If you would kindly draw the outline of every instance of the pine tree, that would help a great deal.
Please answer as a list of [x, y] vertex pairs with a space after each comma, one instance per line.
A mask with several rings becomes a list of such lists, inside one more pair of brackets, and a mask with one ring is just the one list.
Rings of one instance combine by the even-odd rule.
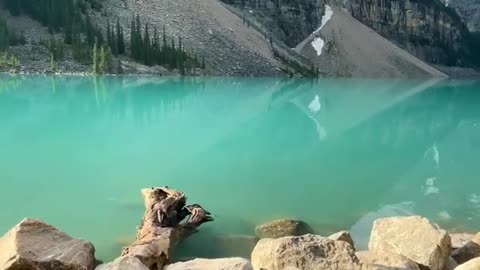
[[89, 45], [94, 45], [96, 41], [95, 40], [95, 31], [89, 17], [88, 13], [87, 13], [85, 21], [85, 31], [87, 43]]
[[154, 63], [157, 64], [159, 64], [160, 55], [159, 40], [157, 29], [155, 26], [154, 31], [152, 50], [152, 58], [154, 59]]
[[170, 55], [170, 67], [171, 69], [175, 69], [177, 67], [176, 64], [177, 61], [176, 56], [176, 52], [174, 39], [172, 38], [171, 42]]
[[163, 38], [162, 55], [162, 60], [161, 64], [165, 65], [169, 64], [168, 51], [168, 47], [166, 33], [166, 29], [164, 25], [163, 27]]
[[135, 16], [133, 16], [132, 19], [131, 23], [130, 40], [130, 45], [131, 53], [130, 51], [131, 57], [135, 59], [137, 54], [136, 55], [137, 50], [136, 45], [136, 27]]
[[99, 74], [111, 73], [113, 69], [113, 64], [111, 48], [106, 45], [102, 46], [101, 46], [98, 58], [99, 64], [98, 66]]
[[55, 39], [53, 35], [50, 36], [49, 44], [49, 48], [51, 55], [53, 55], [54, 58], [56, 58], [56, 43]]
[[104, 73], [112, 73], [113, 69], [113, 60], [111, 48], [107, 47], [104, 47], [103, 62], [104, 63], [103, 70]]
[[65, 44], [72, 45], [73, 41], [73, 33], [72, 24], [70, 23], [64, 26], [64, 40]]
[[149, 30], [148, 23], [146, 23], [145, 26], [144, 36], [143, 45], [143, 52], [142, 50], [143, 56], [143, 60], [144, 64], [150, 66], [151, 64], [151, 42], [149, 34]]
[[123, 34], [123, 30], [120, 24], [119, 18], [117, 16], [116, 32], [116, 36], [117, 40], [116, 41], [117, 46], [118, 54], [124, 54], [125, 52], [124, 38]]
[[113, 26], [110, 25], [110, 23], [109, 21], [107, 28], [107, 44], [111, 49], [111, 50], [114, 55], [118, 55], [117, 36], [116, 38], [115, 32]]
[[93, 53], [93, 73], [96, 74], [100, 74], [101, 70], [100, 69], [100, 53], [99, 49], [97, 45], [97, 43], [94, 44]]
[[183, 49], [182, 40], [180, 36], [179, 38], [179, 42], [177, 56], [176, 58], [177, 62], [177, 67], [179, 68], [181, 75], [185, 75], [184, 60], [185, 62], [184, 57], [185, 53]]
[[99, 60], [99, 74], [104, 74], [106, 70], [106, 52], [105, 47], [107, 46], [102, 46], [100, 47]]
[[135, 27], [135, 38], [136, 54], [135, 59], [141, 61], [143, 56], [143, 48], [144, 46], [142, 41], [141, 28], [141, 23], [139, 15], [137, 14], [136, 18]]
[[6, 22], [1, 18], [0, 19], [0, 52], [1, 52], [5, 51], [8, 47], [10, 42], [10, 36], [9, 29]]
[[56, 71], [57, 73], [57, 68], [54, 54], [52, 52], [50, 55], [50, 66], [51, 72], [55, 73]]
[[108, 19], [107, 25], [107, 29], [106, 33], [107, 37], [107, 45], [110, 46], [111, 46], [113, 41], [112, 32], [110, 24], [110, 22]]

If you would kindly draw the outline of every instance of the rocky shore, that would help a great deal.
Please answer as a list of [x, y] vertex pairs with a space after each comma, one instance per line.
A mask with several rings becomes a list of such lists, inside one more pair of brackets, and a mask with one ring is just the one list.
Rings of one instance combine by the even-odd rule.
[[5, 270], [147, 270], [294, 270], [364, 270], [480, 270], [480, 234], [450, 233], [425, 218], [417, 216], [381, 218], [374, 222], [367, 250], [356, 250], [354, 242], [348, 231], [342, 231], [329, 236], [316, 235], [310, 226], [304, 222], [290, 219], [282, 219], [258, 226], [255, 231], [257, 236], [251, 254], [245, 258], [194, 259], [182, 262], [174, 262], [172, 258], [173, 250], [176, 244], [196, 232], [203, 223], [213, 221], [209, 212], [197, 204], [186, 205], [186, 197], [184, 193], [166, 187], [146, 189], [142, 191], [146, 208], [145, 216], [138, 230], [136, 239], [124, 249], [122, 255], [112, 262], [102, 263], [95, 258], [95, 248], [90, 242], [74, 238], [41, 220], [29, 218], [25, 219], [0, 238], [0, 269]]

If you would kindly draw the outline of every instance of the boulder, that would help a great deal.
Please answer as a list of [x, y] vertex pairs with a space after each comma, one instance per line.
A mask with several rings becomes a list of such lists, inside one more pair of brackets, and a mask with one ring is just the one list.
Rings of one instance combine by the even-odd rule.
[[149, 270], [138, 258], [130, 256], [123, 256], [125, 257], [120, 257], [115, 260], [115, 261], [108, 263], [99, 265], [95, 270]]
[[253, 251], [251, 256], [252, 264], [255, 270], [265, 269], [268, 270], [283, 270], [289, 267], [304, 270], [318, 270], [322, 269], [337, 270], [342, 270], [355, 269], [360, 265], [355, 255], [353, 247], [349, 244], [343, 241], [335, 241], [328, 238], [310, 234], [299, 236], [291, 236], [275, 239], [264, 238], [259, 241]]
[[94, 254], [95, 252], [94, 246], [89, 242], [76, 239], [58, 230], [58, 229], [39, 220], [30, 218], [22, 221], [3, 236], [0, 240], [0, 269], [5, 270], [29, 269], [42, 270], [89, 270], [94, 269], [96, 262]]
[[256, 235], [260, 238], [278, 238], [288, 236], [298, 236], [306, 234], [313, 233], [313, 229], [309, 225], [302, 221], [289, 219], [282, 219], [276, 220], [259, 226], [255, 228]]
[[480, 257], [480, 233], [478, 233], [469, 241], [466, 244], [452, 252], [452, 256], [458, 264], [462, 264], [474, 258], [479, 257]]
[[343, 241], [348, 243], [354, 248], [355, 248], [353, 239], [348, 231], [342, 231], [338, 232], [329, 236], [328, 238], [329, 238], [336, 241]]
[[384, 270], [420, 270], [419, 266], [411, 260], [401, 255], [381, 250], [375, 251], [365, 251], [357, 252], [356, 255], [362, 265], [365, 265], [367, 269]]
[[447, 232], [441, 229], [436, 225], [431, 223], [428, 219], [417, 216], [409, 217], [397, 217], [378, 219], [374, 223], [369, 243], [369, 249], [373, 251], [379, 250], [388, 251], [404, 256], [415, 262], [424, 268], [428, 268], [431, 270], [443, 270], [447, 263], [451, 248], [451, 241]]
[[224, 258], [220, 259], [196, 259], [189, 261], [185, 262], [181, 262], [172, 264], [165, 267], [164, 270], [253, 270], [252, 266], [249, 261], [243, 258]]
[[470, 241], [475, 236], [474, 234], [466, 233], [449, 233], [451, 239], [452, 247], [452, 251], [454, 251], [462, 247]]
[[476, 258], [467, 262], [456, 267], [455, 270], [479, 270], [480, 268], [480, 258]]

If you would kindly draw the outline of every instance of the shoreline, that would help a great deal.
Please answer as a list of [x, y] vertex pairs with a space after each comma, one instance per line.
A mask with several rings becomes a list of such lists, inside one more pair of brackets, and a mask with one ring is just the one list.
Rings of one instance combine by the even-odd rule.
[[[40, 269], [103, 270], [125, 269], [136, 270], [179, 270], [183, 269], [206, 270], [210, 269], [227, 270], [255, 270], [266, 269], [271, 270], [296, 269], [307, 270], [330, 269], [334, 270], [363, 269], [381, 270], [390, 269], [415, 270], [423, 269], [438, 270], [455, 270], [480, 269], [467, 266], [480, 267], [480, 234], [454, 233], [444, 230], [424, 217], [416, 216], [403, 216], [380, 218], [374, 221], [367, 249], [359, 248], [348, 231], [340, 231], [329, 236], [318, 235], [308, 224], [300, 220], [288, 219], [275, 220], [255, 227], [255, 237], [247, 235], [226, 235], [220, 240], [223, 248], [231, 249], [233, 257], [227, 257], [210, 259], [194, 258], [175, 258], [172, 253], [179, 242], [198, 232], [203, 223], [214, 221], [209, 212], [197, 204], [187, 205], [186, 194], [166, 187], [142, 189], [145, 205], [145, 214], [135, 239], [125, 239], [125, 246], [120, 256], [112, 262], [104, 263], [95, 258], [95, 247], [90, 242], [73, 238], [54, 227], [40, 220], [29, 218], [23, 220], [0, 239], [0, 249], [10, 255], [0, 257], [0, 268], [5, 270], [16, 269], [30, 269], [29, 265], [41, 264], [47, 267]], [[242, 248], [244, 254], [238, 254]], [[215, 243], [209, 241], [209, 246]]]

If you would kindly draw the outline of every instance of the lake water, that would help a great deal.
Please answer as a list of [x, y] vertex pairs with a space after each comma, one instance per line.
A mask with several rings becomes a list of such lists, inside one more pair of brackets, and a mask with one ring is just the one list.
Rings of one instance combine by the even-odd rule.
[[451, 230], [478, 231], [480, 226], [480, 81], [334, 80], [296, 80], [278, 79], [103, 77], [4, 77], [0, 78], [0, 235], [27, 216], [41, 218], [74, 236], [90, 240], [95, 244], [99, 259], [108, 260], [117, 256], [123, 244], [133, 237], [144, 212], [140, 188], [166, 185], [185, 191], [191, 203], [200, 203], [214, 214], [215, 222], [204, 225], [199, 232], [180, 247], [179, 256], [224, 256], [227, 251], [218, 244], [226, 235], [254, 235], [255, 225], [277, 218], [290, 217], [303, 219], [323, 235], [342, 229], [351, 229], [360, 248], [365, 247], [373, 219], [385, 216], [417, 214], [425, 216]]

